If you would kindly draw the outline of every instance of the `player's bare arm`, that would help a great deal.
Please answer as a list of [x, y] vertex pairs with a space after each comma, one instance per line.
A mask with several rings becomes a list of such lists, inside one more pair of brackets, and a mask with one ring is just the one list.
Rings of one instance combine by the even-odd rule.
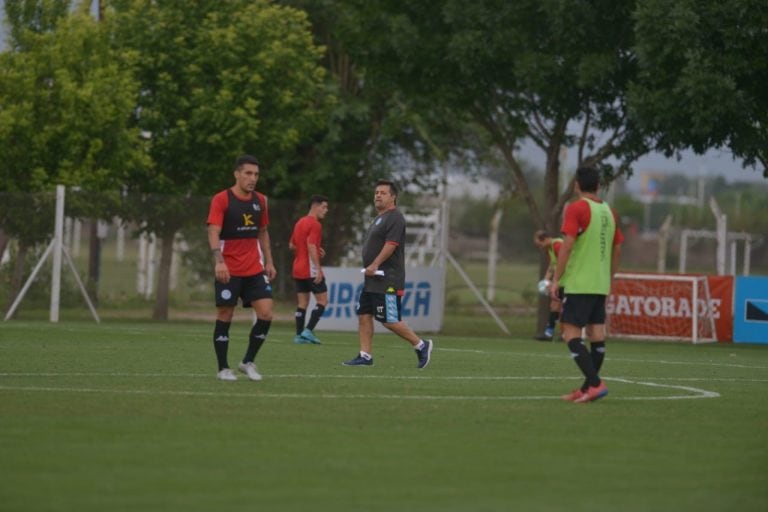
[[385, 243], [383, 248], [371, 264], [365, 268], [365, 276], [374, 276], [380, 265], [385, 261], [390, 258], [395, 251], [398, 246], [392, 243]]
[[224, 260], [221, 250], [220, 240], [221, 226], [209, 224], [207, 229], [208, 233], [209, 246], [211, 250], [214, 263], [214, 271], [216, 280], [223, 283], [229, 282], [230, 276], [229, 270]]
[[575, 242], [575, 237], [567, 234], [561, 246], [558, 256], [557, 266], [552, 277], [550, 288], [550, 297], [554, 300], [560, 300], [558, 293], [559, 285], [559, 281], [562, 277], [564, 272], [574, 244]]
[[271, 250], [270, 236], [266, 227], [259, 230], [258, 237], [264, 259], [264, 265], [267, 276], [270, 280], [274, 279], [277, 273], [276, 269], [274, 265]]
[[621, 244], [617, 244], [613, 246], [611, 266], [611, 280], [617, 271], [618, 271], [621, 253]]
[[308, 251], [309, 257], [313, 264], [317, 270], [317, 273], [314, 279], [314, 283], [320, 283], [323, 278], [323, 272], [320, 261], [320, 256], [318, 248], [315, 244], [308, 244]]

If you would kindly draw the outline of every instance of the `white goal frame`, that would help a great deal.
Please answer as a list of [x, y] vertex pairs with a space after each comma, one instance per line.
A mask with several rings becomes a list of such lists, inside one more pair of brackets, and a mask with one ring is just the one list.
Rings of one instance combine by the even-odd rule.
[[[695, 344], [718, 341], [715, 320], [711, 303], [711, 297], [708, 278], [703, 275], [681, 275], [659, 274], [627, 273], [618, 273], [614, 275], [614, 280], [667, 281], [672, 283], [679, 282], [688, 283], [692, 286], [690, 298], [691, 304], [691, 330], [689, 336], [663, 335], [658, 335], [643, 333], [619, 332], [611, 328], [611, 313], [606, 316], [606, 327], [611, 336], [632, 339], [673, 340], [688, 340]], [[699, 335], [699, 329], [701, 322], [708, 323], [710, 335]], [[701, 300], [706, 304], [703, 317], [700, 313], [698, 305]], [[652, 321], [649, 317], [646, 321]]]

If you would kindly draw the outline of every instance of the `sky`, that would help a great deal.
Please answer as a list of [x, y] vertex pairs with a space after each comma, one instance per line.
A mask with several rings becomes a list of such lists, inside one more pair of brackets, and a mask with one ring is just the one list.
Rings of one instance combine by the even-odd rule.
[[[641, 177], [645, 171], [665, 175], [683, 175], [689, 178], [723, 176], [727, 182], [732, 183], [744, 182], [768, 184], [768, 179], [763, 177], [761, 168], [757, 170], [753, 168], [742, 168], [742, 159], [735, 159], [730, 151], [726, 149], [712, 149], [702, 155], [698, 155], [691, 151], [682, 151], [680, 161], [676, 158], [668, 158], [661, 153], [655, 152], [646, 155], [637, 160], [633, 166], [634, 170], [633, 176], [626, 181], [627, 189], [632, 190], [639, 190], [641, 186]], [[545, 156], [541, 149], [531, 143], [522, 144], [519, 156], [536, 167], [543, 169], [545, 165]], [[577, 156], [575, 151], [568, 151], [566, 169], [575, 170], [577, 163]]]

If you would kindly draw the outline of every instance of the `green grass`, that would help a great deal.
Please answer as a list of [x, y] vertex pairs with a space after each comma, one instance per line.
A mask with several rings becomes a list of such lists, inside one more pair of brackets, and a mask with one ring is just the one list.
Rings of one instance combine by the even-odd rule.
[[[597, 510], [764, 511], [768, 497], [768, 349], [754, 346], [610, 342], [603, 374], [611, 391], [606, 399], [584, 406], [560, 401], [557, 396], [579, 385], [578, 372], [563, 345], [511, 338], [438, 336], [432, 364], [423, 371], [415, 370], [416, 358], [405, 342], [387, 334], [376, 336], [374, 368], [346, 368], [339, 364], [356, 353], [356, 335], [322, 333], [322, 346], [294, 345], [287, 327], [276, 326], [258, 358], [264, 382], [216, 382], [209, 323], [89, 322], [8, 322], [0, 327], [0, 511], [94, 510], [437, 511], [592, 511]], [[231, 364], [245, 349], [246, 324], [240, 321], [232, 330]]]

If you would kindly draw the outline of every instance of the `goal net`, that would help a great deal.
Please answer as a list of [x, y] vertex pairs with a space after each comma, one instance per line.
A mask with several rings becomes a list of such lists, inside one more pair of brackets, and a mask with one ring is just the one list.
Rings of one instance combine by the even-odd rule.
[[607, 328], [612, 337], [670, 340], [687, 340], [696, 343], [717, 341], [717, 336], [708, 279], [704, 276], [630, 273], [617, 273], [614, 277], [611, 293], [606, 302]]

